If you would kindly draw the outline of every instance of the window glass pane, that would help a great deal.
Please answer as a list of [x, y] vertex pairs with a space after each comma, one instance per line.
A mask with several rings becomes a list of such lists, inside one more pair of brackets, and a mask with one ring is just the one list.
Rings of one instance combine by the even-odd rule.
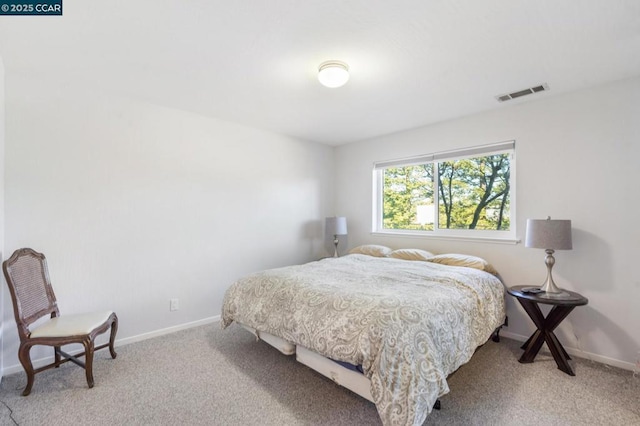
[[497, 230], [508, 231], [510, 227], [510, 154], [501, 154], [450, 161], [445, 161], [438, 163], [438, 171], [439, 185], [438, 190], [439, 200], [438, 207], [439, 229], [458, 229]]
[[373, 230], [400, 235], [421, 235], [442, 238], [461, 238], [503, 240], [514, 239], [516, 230], [514, 221], [515, 209], [515, 190], [512, 172], [515, 173], [515, 140], [501, 143], [441, 152], [402, 159], [374, 162], [374, 184], [377, 194], [374, 201]]
[[382, 229], [427, 230], [433, 230], [435, 213], [433, 193], [433, 163], [418, 165], [383, 169], [383, 212]]

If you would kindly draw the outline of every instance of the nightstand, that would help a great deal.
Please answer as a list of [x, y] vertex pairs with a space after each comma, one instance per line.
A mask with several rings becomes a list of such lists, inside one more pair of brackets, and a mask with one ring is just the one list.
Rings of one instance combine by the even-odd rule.
[[[519, 363], [532, 363], [545, 341], [559, 369], [570, 375], [575, 376], [573, 369], [567, 361], [571, 359], [557, 338], [553, 331], [569, 314], [576, 306], [587, 305], [588, 299], [577, 293], [564, 290], [569, 295], [564, 298], [546, 298], [543, 293], [527, 293], [522, 290], [532, 286], [516, 286], [508, 288], [508, 293], [517, 299], [534, 323], [537, 329], [521, 347], [525, 351], [519, 359]], [[545, 318], [538, 304], [545, 304], [554, 306]]]

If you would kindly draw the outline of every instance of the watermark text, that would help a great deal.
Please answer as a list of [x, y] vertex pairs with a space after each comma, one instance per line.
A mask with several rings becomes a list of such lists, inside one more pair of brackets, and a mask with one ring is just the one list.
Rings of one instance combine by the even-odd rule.
[[0, 0], [0, 15], [62, 15], [62, 0]]

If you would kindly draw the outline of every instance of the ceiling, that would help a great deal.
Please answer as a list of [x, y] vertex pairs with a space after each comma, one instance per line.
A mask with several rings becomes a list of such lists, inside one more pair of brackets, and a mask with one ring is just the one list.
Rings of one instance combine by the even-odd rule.
[[[64, 16], [0, 16], [0, 50], [9, 82], [13, 73], [29, 74], [55, 84], [74, 84], [214, 117], [330, 145], [339, 145], [492, 109], [501, 108], [640, 74], [640, 0], [395, 0], [271, 0], [267, 1], [173, 0], [64, 0]], [[349, 63], [351, 80], [339, 89], [321, 87], [316, 77], [318, 64], [331, 58]], [[504, 103], [497, 102], [495, 96], [538, 85], [546, 82], [551, 90]]]

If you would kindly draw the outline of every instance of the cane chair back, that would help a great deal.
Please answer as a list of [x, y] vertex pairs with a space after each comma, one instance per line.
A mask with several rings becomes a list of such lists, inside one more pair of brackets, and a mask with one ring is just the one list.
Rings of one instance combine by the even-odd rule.
[[19, 250], [3, 264], [14, 307], [14, 315], [21, 339], [29, 335], [29, 326], [44, 316], [59, 316], [59, 312], [56, 299], [48, 274], [48, 270], [45, 257], [31, 249], [27, 248]]

